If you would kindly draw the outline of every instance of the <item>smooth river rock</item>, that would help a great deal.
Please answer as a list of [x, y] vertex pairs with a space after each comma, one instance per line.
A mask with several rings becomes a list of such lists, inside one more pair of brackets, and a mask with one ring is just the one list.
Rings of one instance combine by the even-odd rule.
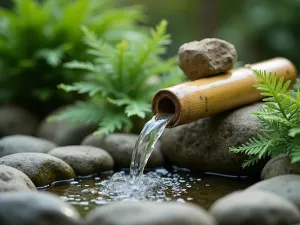
[[0, 192], [20, 191], [25, 191], [36, 190], [35, 186], [28, 176], [22, 172], [14, 168], [4, 165], [0, 165]]
[[282, 176], [277, 176], [257, 183], [253, 185], [246, 189], [250, 191], [255, 190], [263, 190], [275, 193], [289, 200], [295, 204], [298, 208], [300, 211], [300, 175], [280, 175]]
[[80, 144], [83, 139], [83, 138], [92, 133], [97, 129], [98, 125], [96, 124], [75, 124], [70, 122], [66, 120], [58, 121], [49, 121], [48, 118], [55, 115], [65, 109], [67, 108], [65, 107], [56, 110], [52, 113], [45, 119], [42, 121], [38, 127], [36, 135], [39, 137], [49, 140], [55, 143], [60, 146], [75, 145], [76, 145]]
[[237, 58], [237, 54], [234, 46], [226, 41], [214, 38], [207, 38], [200, 41], [194, 41], [187, 43], [183, 44], [179, 49], [179, 57], [178, 64], [183, 71], [190, 80], [197, 80], [201, 78], [215, 75], [224, 72], [228, 71], [233, 68]]
[[89, 146], [78, 145], [80, 146], [71, 146], [59, 147], [52, 150], [47, 154], [49, 154], [61, 159], [70, 165], [74, 170], [77, 175], [90, 175], [96, 173], [98, 173], [109, 170], [112, 170], [114, 166], [114, 161], [110, 154], [100, 148]]
[[[117, 167], [126, 168], [130, 166], [131, 159], [135, 144], [139, 136], [135, 134], [124, 134], [118, 133], [120, 134], [112, 134], [107, 136], [97, 135], [89, 135], [83, 140], [82, 145], [88, 145], [102, 148], [106, 151], [112, 156]], [[146, 167], [151, 168], [160, 167], [165, 164], [164, 157], [161, 151], [161, 143], [158, 141], [156, 144], [152, 154], [151, 155], [146, 166]]]
[[[174, 164], [183, 167], [194, 169], [200, 171], [218, 172], [223, 173], [236, 174], [245, 173], [241, 166], [246, 157], [242, 154], [236, 154], [229, 151], [229, 147], [234, 146], [238, 146], [247, 142], [249, 138], [254, 136], [260, 131], [261, 126], [257, 119], [251, 112], [256, 111], [263, 103], [256, 103], [235, 110], [219, 114], [208, 118], [204, 118], [192, 123], [169, 129], [166, 129], [161, 138], [162, 149], [168, 159]], [[247, 172], [260, 172], [265, 163], [261, 163], [263, 164], [258, 166], [249, 168]]]
[[25, 109], [22, 108], [18, 106], [12, 105], [5, 105], [0, 107], [0, 137], [12, 135], [17, 134], [31, 135], [33, 134], [38, 123], [38, 117], [34, 115]]
[[262, 191], [256, 190], [258, 191], [247, 191], [245, 192], [241, 191], [235, 192], [226, 196], [221, 199], [217, 200], [211, 207], [210, 211], [217, 221], [219, 225], [288, 225], [292, 225], [300, 222], [300, 213], [294, 204], [287, 200], [273, 193]]
[[43, 153], [18, 153], [9, 155], [0, 158], [0, 165], [5, 165], [10, 166], [19, 170], [26, 174], [33, 182], [38, 187], [42, 186], [47, 185], [55, 181], [71, 179], [75, 177], [75, 173], [73, 169], [65, 162], [60, 159], [50, 155]]
[[11, 136], [7, 136], [0, 139], [0, 157], [2, 157], [6, 155], [17, 153], [28, 152], [33, 152], [46, 153], [48, 152], [52, 149], [56, 147], [56, 144], [47, 140], [35, 137], [24, 135], [13, 135]]
[[64, 202], [54, 195], [44, 192], [12, 192], [8, 193], [0, 193], [0, 224], [3, 225], [82, 225], [80, 216], [76, 210], [70, 205]]
[[175, 203], [139, 202], [117, 202], [101, 207], [99, 207], [92, 211], [87, 217], [86, 221], [86, 225], [155, 225], [216, 225], [214, 220], [206, 211], [199, 207], [188, 203], [186, 204]]
[[300, 175], [300, 162], [298, 163], [291, 163], [291, 159], [289, 156], [285, 155], [281, 155], [276, 157], [275, 157], [268, 161], [268, 162], [263, 169], [261, 173], [261, 179], [263, 180], [271, 178], [276, 176], [290, 174], [296, 174]]

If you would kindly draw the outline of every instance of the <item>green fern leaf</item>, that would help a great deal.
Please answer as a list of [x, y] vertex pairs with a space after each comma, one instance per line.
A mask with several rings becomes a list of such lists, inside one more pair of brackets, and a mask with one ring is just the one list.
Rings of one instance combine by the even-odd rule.
[[99, 86], [101, 85], [85, 82], [77, 82], [75, 83], [71, 85], [69, 85], [61, 84], [57, 87], [67, 92], [76, 92], [80, 94], [84, 94], [87, 93], [90, 97], [93, 96], [98, 93], [102, 91], [104, 91], [103, 87]]
[[300, 127], [295, 127], [297, 128], [293, 128], [289, 130], [289, 136], [293, 137], [293, 138], [300, 134]]
[[132, 128], [132, 124], [130, 120], [126, 117], [126, 115], [119, 113], [120, 114], [114, 113], [109, 114], [111, 115], [108, 114], [102, 119], [99, 125], [99, 129], [93, 134], [102, 134], [107, 135], [117, 131], [121, 131], [123, 127], [125, 130], [129, 130]]
[[267, 103], [257, 111], [253, 113], [259, 120], [263, 127], [262, 131], [264, 135], [260, 135], [256, 138], [250, 138], [246, 144], [230, 149], [232, 152], [241, 153], [245, 153], [251, 157], [244, 163], [243, 167], [252, 165], [262, 158], [269, 156], [273, 157], [282, 154], [286, 154], [291, 156], [292, 162], [296, 162], [300, 161], [300, 142], [297, 137], [300, 133], [299, 123], [300, 119], [300, 91], [295, 92], [289, 89], [291, 85], [291, 81], [287, 81], [285, 82], [283, 77], [278, 79], [275, 73], [275, 74], [258, 71], [254, 71], [257, 76], [258, 83], [254, 86], [261, 91], [262, 96], [265, 96], [264, 101]]
[[45, 59], [47, 63], [53, 67], [56, 67], [60, 65], [64, 56], [64, 54], [63, 49], [59, 48], [55, 49], [41, 49], [37, 52], [36, 56], [39, 58], [41, 58]]
[[101, 107], [97, 104], [88, 102], [81, 102], [69, 107], [58, 115], [53, 116], [48, 119], [50, 121], [63, 120], [67, 120], [74, 123], [99, 123], [102, 119], [103, 115], [103, 111]]
[[96, 67], [93, 63], [89, 62], [80, 62], [76, 60], [75, 60], [71, 62], [69, 62], [64, 64], [64, 67], [70, 69], [77, 69], [86, 70], [92, 72], [100, 72], [100, 69]]
[[135, 115], [137, 116], [144, 119], [146, 117], [146, 113], [151, 112], [150, 108], [151, 108], [150, 104], [146, 104], [142, 102], [139, 102], [133, 101], [125, 107], [125, 112], [129, 118], [130, 117]]

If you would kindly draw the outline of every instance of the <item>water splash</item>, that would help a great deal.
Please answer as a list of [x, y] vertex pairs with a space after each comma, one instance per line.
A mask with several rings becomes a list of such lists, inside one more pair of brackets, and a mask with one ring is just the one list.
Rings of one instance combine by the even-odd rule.
[[157, 114], [149, 121], [145, 125], [139, 136], [137, 141], [133, 152], [132, 157], [130, 168], [130, 176], [134, 183], [143, 173], [144, 169], [157, 141], [162, 134], [166, 126], [171, 119], [173, 115], [167, 114]]
[[135, 145], [130, 166], [130, 175], [127, 175], [123, 172], [115, 173], [110, 179], [100, 183], [101, 187], [100, 195], [109, 197], [115, 200], [139, 200], [155, 198], [162, 198], [162, 196], [158, 197], [155, 197], [156, 194], [164, 193], [168, 188], [162, 181], [158, 175], [143, 175], [144, 169], [157, 141], [162, 134], [166, 126], [171, 119], [173, 115], [165, 114], [159, 114], [154, 116], [151, 120], [146, 123]]

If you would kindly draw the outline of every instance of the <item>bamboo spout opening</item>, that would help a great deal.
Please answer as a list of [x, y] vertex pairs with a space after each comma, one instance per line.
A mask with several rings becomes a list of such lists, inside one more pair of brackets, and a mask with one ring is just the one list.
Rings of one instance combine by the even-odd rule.
[[173, 93], [163, 89], [156, 93], [157, 94], [153, 97], [152, 104], [152, 111], [154, 115], [159, 113], [162, 114], [172, 114], [174, 115], [168, 124], [167, 127], [175, 127], [180, 118], [180, 109], [181, 109], [179, 101], [176, 96]]
[[167, 114], [175, 114], [175, 106], [172, 100], [168, 98], [165, 97], [163, 98], [159, 101], [158, 101], [157, 105], [158, 103], [158, 113]]

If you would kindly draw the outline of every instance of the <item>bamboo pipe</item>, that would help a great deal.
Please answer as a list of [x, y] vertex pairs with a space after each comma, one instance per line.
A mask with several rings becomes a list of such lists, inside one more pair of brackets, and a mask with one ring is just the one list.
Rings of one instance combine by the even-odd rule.
[[290, 61], [284, 58], [274, 58], [269, 60], [260, 62], [235, 69], [226, 73], [215, 76], [188, 82], [160, 90], [154, 95], [152, 102], [152, 111], [154, 115], [158, 113], [172, 113], [174, 115], [167, 127], [174, 127], [192, 122], [202, 118], [214, 115], [221, 112], [248, 104], [261, 100], [263, 97], [257, 89], [253, 85], [257, 83], [256, 75], [254, 74], [253, 70], [258, 70], [275, 73], [276, 72], [278, 78], [283, 76], [286, 80], [291, 80], [291, 86], [295, 83], [296, 77], [296, 68]]

